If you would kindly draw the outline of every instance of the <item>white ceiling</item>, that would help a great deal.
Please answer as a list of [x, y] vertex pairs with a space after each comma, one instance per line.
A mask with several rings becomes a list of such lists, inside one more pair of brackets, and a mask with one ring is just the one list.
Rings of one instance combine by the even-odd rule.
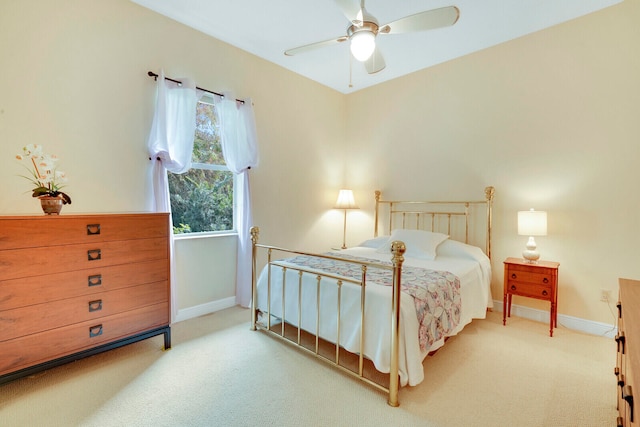
[[[619, 3], [624, 0], [368, 0], [365, 4], [369, 13], [375, 16], [381, 25], [418, 12], [453, 5], [460, 9], [460, 17], [457, 23], [450, 27], [415, 33], [388, 35], [379, 35], [376, 42], [387, 63], [385, 70], [373, 75], [367, 74], [362, 64], [354, 60], [350, 78], [350, 56], [348, 43], [341, 43], [291, 57], [283, 55], [285, 50], [315, 42], [344, 36], [350, 23], [333, 0], [130, 0], [209, 35], [345, 94], [365, 88], [540, 30]], [[360, 0], [352, 0], [357, 5]]]

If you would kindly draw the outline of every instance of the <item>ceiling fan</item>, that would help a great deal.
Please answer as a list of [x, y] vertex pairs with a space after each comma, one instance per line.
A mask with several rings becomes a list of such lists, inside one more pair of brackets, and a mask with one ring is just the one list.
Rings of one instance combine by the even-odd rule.
[[384, 59], [376, 45], [376, 36], [383, 34], [399, 34], [440, 28], [450, 26], [456, 23], [459, 17], [459, 9], [454, 6], [439, 8], [417, 13], [380, 26], [377, 19], [365, 9], [364, 0], [358, 5], [355, 0], [334, 0], [350, 22], [345, 35], [332, 39], [309, 44], [290, 49], [284, 52], [288, 57], [350, 40], [350, 49], [353, 56], [356, 60], [363, 62], [366, 70], [370, 75], [383, 70], [386, 66]]

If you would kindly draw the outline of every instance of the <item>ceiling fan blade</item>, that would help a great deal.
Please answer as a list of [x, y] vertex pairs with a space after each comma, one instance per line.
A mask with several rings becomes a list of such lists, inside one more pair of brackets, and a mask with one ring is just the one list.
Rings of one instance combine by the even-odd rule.
[[356, 0], [334, 0], [336, 4], [343, 13], [348, 20], [352, 22], [357, 19], [357, 14], [361, 11], [360, 1]]
[[421, 31], [440, 28], [450, 26], [456, 23], [460, 14], [458, 7], [452, 6], [448, 7], [440, 8], [427, 11], [408, 16], [397, 20], [380, 27], [379, 33], [388, 34], [395, 34]]
[[307, 45], [301, 46], [287, 50], [283, 53], [287, 56], [293, 56], [299, 54], [304, 53], [318, 49], [324, 47], [336, 44], [348, 40], [347, 36], [342, 36], [340, 37], [324, 41], [312, 43]]
[[384, 59], [378, 47], [376, 47], [371, 57], [364, 62], [365, 68], [368, 74], [374, 74], [383, 70], [386, 66]]

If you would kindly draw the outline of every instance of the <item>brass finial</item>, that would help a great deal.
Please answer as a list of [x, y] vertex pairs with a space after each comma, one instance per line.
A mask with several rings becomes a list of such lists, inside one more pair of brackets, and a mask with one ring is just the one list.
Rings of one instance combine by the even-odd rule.
[[251, 239], [253, 244], [257, 244], [258, 240], [259, 232], [259, 227], [255, 226], [254, 226], [250, 228]]
[[489, 201], [493, 200], [495, 190], [493, 186], [489, 186], [485, 188], [485, 195], [487, 200]]

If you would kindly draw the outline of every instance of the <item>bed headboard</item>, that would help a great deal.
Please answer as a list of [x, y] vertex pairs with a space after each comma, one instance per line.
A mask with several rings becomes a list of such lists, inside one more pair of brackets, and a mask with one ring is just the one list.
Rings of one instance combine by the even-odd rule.
[[449, 235], [452, 239], [475, 245], [482, 246], [481, 240], [484, 240], [484, 250], [487, 256], [491, 259], [492, 208], [495, 189], [491, 186], [484, 189], [485, 200], [477, 201], [401, 201], [381, 200], [381, 191], [375, 190], [375, 197], [374, 237], [378, 237], [379, 229], [390, 235], [392, 230], [397, 228], [408, 229], [418, 229], [444, 233]]

